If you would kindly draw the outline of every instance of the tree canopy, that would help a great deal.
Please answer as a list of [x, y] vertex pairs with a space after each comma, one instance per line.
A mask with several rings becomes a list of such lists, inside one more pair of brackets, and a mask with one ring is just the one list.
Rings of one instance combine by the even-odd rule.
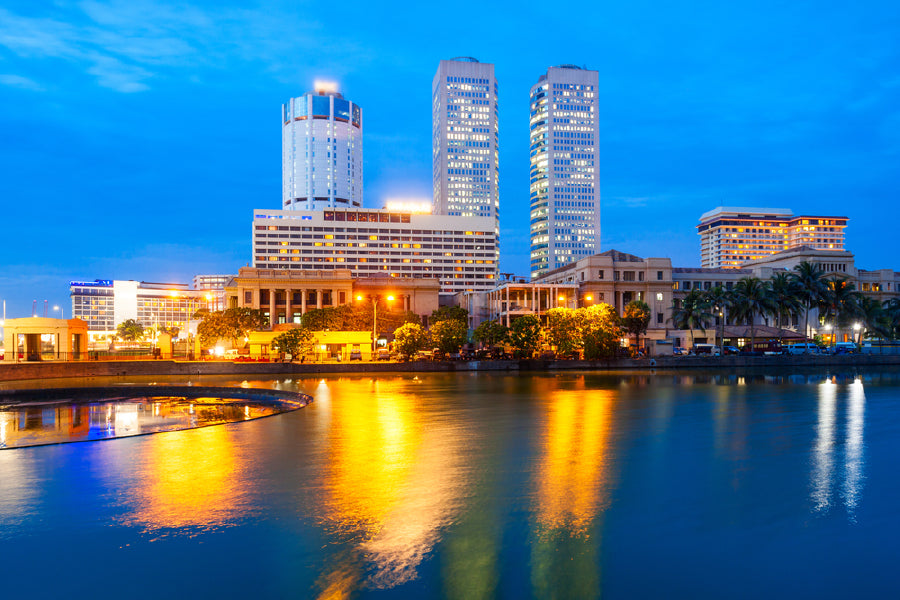
[[315, 338], [310, 330], [302, 326], [285, 331], [272, 339], [272, 348], [278, 351], [291, 354], [293, 358], [304, 355], [313, 350], [315, 342]]
[[433, 311], [429, 320], [433, 324], [441, 321], [452, 320], [460, 320], [467, 324], [468, 318], [468, 312], [467, 310], [457, 306], [440, 306], [437, 310]]
[[517, 358], [529, 358], [539, 349], [542, 338], [542, 331], [540, 319], [536, 316], [531, 314], [527, 314], [518, 317], [511, 322], [509, 333], [509, 341]]
[[208, 346], [214, 345], [220, 339], [229, 339], [234, 347], [238, 347], [242, 340], [252, 331], [264, 329], [268, 324], [268, 319], [261, 310], [241, 307], [239, 308], [230, 308], [223, 311], [211, 312], [205, 315], [197, 329], [201, 344]]
[[139, 340], [143, 337], [145, 329], [141, 324], [134, 319], [129, 319], [117, 325], [117, 337], [118, 337], [125, 341], [135, 341]]
[[640, 348], [640, 336], [646, 332], [651, 318], [651, 313], [650, 308], [644, 301], [636, 300], [627, 304], [624, 310], [624, 314], [621, 320], [624, 330], [628, 333], [635, 336], [635, 346]]
[[498, 321], [485, 321], [478, 325], [473, 332], [473, 336], [476, 341], [486, 346], [496, 346], [505, 343], [508, 339], [509, 331], [507, 327]]
[[548, 325], [545, 331], [545, 340], [552, 346], [556, 347], [556, 351], [563, 356], [571, 354], [582, 346], [582, 325], [583, 313], [574, 309], [560, 307], [547, 310]]
[[420, 350], [424, 349], [429, 341], [428, 333], [420, 324], [410, 322], [402, 325], [394, 331], [394, 337], [393, 348], [406, 359], [414, 355]]
[[454, 353], [459, 351], [462, 345], [467, 342], [468, 332], [466, 322], [456, 319], [446, 319], [432, 324], [429, 330], [431, 335], [431, 339], [435, 347], [446, 353]]

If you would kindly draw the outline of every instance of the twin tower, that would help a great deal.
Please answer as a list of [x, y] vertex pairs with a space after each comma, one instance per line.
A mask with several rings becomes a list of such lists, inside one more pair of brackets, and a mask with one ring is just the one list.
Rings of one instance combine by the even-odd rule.
[[[530, 90], [530, 276], [535, 277], [599, 252], [600, 216], [598, 157], [598, 72], [571, 65], [550, 67]], [[493, 64], [481, 63], [467, 56], [441, 61], [432, 83], [432, 116], [433, 214], [494, 218], [499, 237], [499, 128], [498, 87]], [[291, 100], [282, 106], [283, 138], [283, 208], [290, 211], [363, 206], [362, 108], [342, 97], [335, 84], [316, 82], [313, 91]]]

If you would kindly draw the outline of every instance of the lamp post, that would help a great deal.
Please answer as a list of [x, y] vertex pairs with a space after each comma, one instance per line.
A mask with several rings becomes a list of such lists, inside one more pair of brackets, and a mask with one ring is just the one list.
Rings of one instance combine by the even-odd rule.
[[[377, 306], [378, 300], [382, 298], [382, 296], [377, 294], [371, 295], [373, 307], [373, 327], [372, 350], [372, 358], [375, 358], [377, 347]], [[394, 295], [388, 295], [383, 298], [389, 302], [394, 300]], [[364, 296], [358, 295], [356, 296], [357, 301], [362, 301]]]
[[64, 316], [64, 308], [62, 308], [58, 305], [54, 305], [53, 307], [53, 311], [60, 311], [60, 318], [62, 319], [66, 318]]

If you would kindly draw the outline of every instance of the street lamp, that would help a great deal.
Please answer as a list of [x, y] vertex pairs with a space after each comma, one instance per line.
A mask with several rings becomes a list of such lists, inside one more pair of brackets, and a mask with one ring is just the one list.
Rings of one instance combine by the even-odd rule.
[[53, 307], [53, 311], [60, 311], [60, 318], [63, 319], [64, 319], [64, 309], [63, 309], [58, 305], [54, 305]]
[[[373, 327], [372, 350], [372, 357], [374, 360], [377, 349], [377, 306], [378, 300], [382, 298], [381, 295], [376, 294], [372, 295], [373, 311]], [[388, 302], [392, 302], [394, 299], [394, 295], [388, 295], [383, 298]], [[362, 301], [364, 296], [358, 295], [356, 296], [357, 301]]]

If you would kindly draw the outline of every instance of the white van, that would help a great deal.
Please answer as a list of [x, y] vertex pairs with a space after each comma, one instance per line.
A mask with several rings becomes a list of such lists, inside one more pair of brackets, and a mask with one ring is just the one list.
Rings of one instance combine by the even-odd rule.
[[721, 356], [721, 349], [719, 346], [712, 344], [694, 344], [692, 348], [692, 353], [697, 355], [708, 354], [715, 356]]
[[800, 354], [821, 354], [819, 347], [814, 343], [799, 343], [797, 344], [792, 344], [783, 346], [783, 350], [785, 354], [795, 355]]

